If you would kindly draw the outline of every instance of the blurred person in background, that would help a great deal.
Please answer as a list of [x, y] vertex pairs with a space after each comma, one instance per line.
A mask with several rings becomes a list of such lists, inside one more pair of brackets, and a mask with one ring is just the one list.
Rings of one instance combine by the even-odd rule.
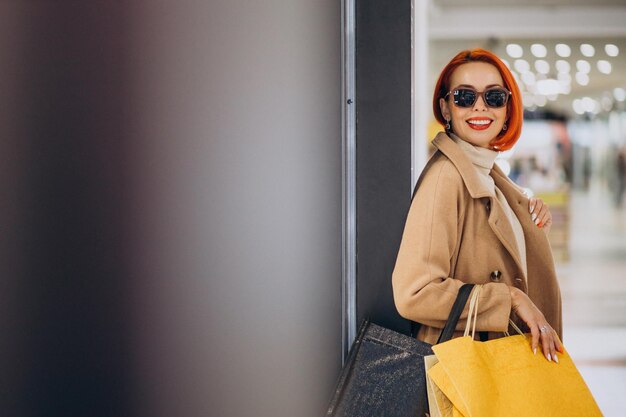
[[615, 198], [615, 202], [617, 209], [622, 207], [624, 191], [626, 186], [626, 158], [624, 154], [624, 150], [623, 149], [618, 152], [616, 160], [616, 183]]
[[[482, 341], [501, 337], [509, 328], [509, 318], [533, 334], [531, 347], [536, 354], [539, 346], [548, 361], [558, 362], [557, 352], [562, 352], [562, 332], [561, 297], [547, 234], [552, 223], [550, 211], [541, 199], [530, 198], [494, 164], [499, 152], [510, 149], [520, 137], [523, 115], [520, 91], [510, 72], [498, 57], [482, 48], [459, 52], [444, 68], [435, 87], [433, 109], [436, 119], [446, 129], [435, 137], [433, 144], [437, 150], [425, 168], [409, 211], [392, 278], [394, 299], [398, 311], [404, 317], [421, 324], [416, 338], [431, 344], [436, 342], [460, 287], [465, 283], [483, 284], [476, 327]], [[467, 315], [467, 306], [455, 331], [455, 337], [462, 335]]]

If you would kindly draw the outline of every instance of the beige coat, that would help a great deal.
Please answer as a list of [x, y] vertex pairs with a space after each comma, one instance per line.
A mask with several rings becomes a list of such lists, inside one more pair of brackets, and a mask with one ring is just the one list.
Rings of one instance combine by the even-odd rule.
[[[431, 166], [425, 174], [409, 210], [392, 278], [395, 305], [401, 316], [422, 324], [417, 338], [435, 344], [462, 283], [484, 284], [479, 301], [479, 310], [476, 331], [489, 331], [489, 339], [502, 336], [502, 332], [508, 329], [508, 320], [511, 315], [511, 299], [509, 287], [514, 286], [524, 291], [544, 314], [549, 324], [562, 336], [561, 299], [551, 250], [545, 231], [534, 224], [528, 211], [528, 199], [512, 181], [495, 165], [490, 174], [521, 223], [526, 244], [527, 277], [522, 267], [512, 228], [500, 203], [481, 181], [478, 172], [468, 157], [445, 133], [440, 132], [432, 143], [440, 152], [435, 153]], [[467, 315], [467, 305], [456, 330], [464, 329]]]

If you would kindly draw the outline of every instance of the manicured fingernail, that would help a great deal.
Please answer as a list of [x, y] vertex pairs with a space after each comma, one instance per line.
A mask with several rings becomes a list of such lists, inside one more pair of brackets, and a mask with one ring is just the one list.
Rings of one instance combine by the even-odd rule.
[[537, 219], [537, 214], [535, 213], [536, 214], [532, 214], [531, 218], [533, 222], [534, 221]]
[[559, 362], [557, 355], [555, 353], [554, 357], [554, 361], [558, 364]]
[[550, 354], [548, 352], [547, 357], [548, 361], [551, 361], [552, 359]]
[[536, 225], [540, 228], [543, 226], [543, 223], [541, 222]]
[[529, 212], [532, 213], [534, 209], [534, 205], [531, 205], [529, 208]]
[[537, 352], [537, 348], [534, 348], [533, 353], [534, 351], [535, 356]]

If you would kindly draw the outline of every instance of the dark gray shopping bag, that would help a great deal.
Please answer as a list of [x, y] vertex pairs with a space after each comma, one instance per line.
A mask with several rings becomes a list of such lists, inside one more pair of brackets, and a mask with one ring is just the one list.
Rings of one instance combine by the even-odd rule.
[[[428, 409], [424, 361], [424, 356], [432, 355], [431, 345], [411, 337], [377, 325], [365, 319], [359, 329], [358, 335], [350, 350], [348, 358], [339, 378], [335, 393], [330, 403], [326, 417], [427, 417]], [[437, 343], [450, 340], [474, 284], [465, 284], [460, 289], [445, 326]]]

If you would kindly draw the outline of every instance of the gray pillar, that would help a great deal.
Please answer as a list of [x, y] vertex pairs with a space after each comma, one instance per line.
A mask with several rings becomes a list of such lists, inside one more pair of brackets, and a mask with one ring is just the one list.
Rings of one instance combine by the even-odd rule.
[[356, 7], [356, 44], [357, 92], [356, 96], [357, 126], [357, 309], [358, 324], [366, 317], [379, 324], [408, 334], [410, 326], [408, 321], [400, 317], [393, 302], [391, 278], [410, 202], [411, 170], [411, 1], [390, 1], [358, 0]]

